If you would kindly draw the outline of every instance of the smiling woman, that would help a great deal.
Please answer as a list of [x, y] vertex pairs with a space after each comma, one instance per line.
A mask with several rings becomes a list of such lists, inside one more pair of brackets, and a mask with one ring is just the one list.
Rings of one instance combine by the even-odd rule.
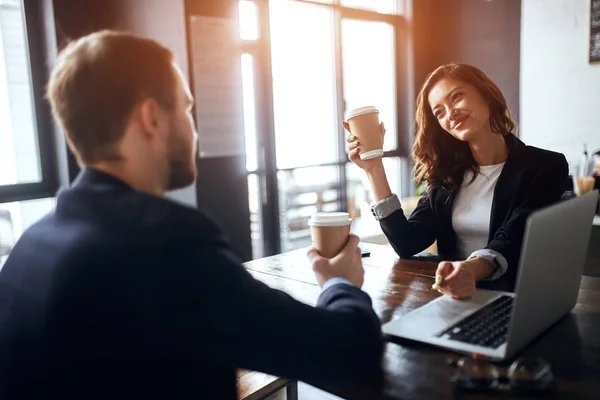
[[439, 67], [428, 76], [418, 96], [415, 115], [416, 137], [413, 148], [416, 181], [426, 183], [427, 189], [409, 218], [405, 216], [398, 198], [391, 190], [381, 160], [359, 160], [360, 143], [350, 134], [350, 159], [366, 172], [377, 202], [372, 211], [395, 250], [404, 259], [422, 251], [437, 241], [440, 257], [445, 261], [440, 263], [437, 272], [441, 279], [437, 289], [455, 298], [470, 297], [478, 286], [485, 286], [488, 280], [504, 279], [508, 291], [513, 289], [516, 278], [526, 220], [530, 213], [560, 200], [567, 183], [568, 167], [564, 155], [524, 145], [514, 134], [515, 125], [502, 92], [486, 74], [473, 66], [461, 64], [452, 64]]
[[473, 66], [462, 64], [453, 64], [439, 67], [428, 77], [421, 90], [417, 99], [417, 109], [415, 117], [417, 131], [414, 149], [415, 165], [415, 174], [418, 182], [425, 181], [430, 186], [438, 186], [451, 191], [456, 190], [466, 170], [471, 170], [474, 178], [479, 170], [479, 166], [498, 164], [506, 159], [507, 150], [502, 136], [511, 134], [515, 126], [503, 94], [494, 82], [484, 73]]

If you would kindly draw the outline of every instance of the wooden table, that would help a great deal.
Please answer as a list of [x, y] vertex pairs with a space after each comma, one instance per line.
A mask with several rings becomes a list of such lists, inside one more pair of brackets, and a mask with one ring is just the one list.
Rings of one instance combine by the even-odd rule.
[[[552, 364], [553, 371], [558, 380], [558, 390], [554, 398], [591, 398], [600, 399], [600, 278], [583, 277], [578, 302], [572, 313], [560, 321], [517, 355], [524, 356], [541, 357]], [[349, 398], [433, 399], [460, 398], [510, 398], [496, 395], [475, 395], [454, 393], [449, 380], [454, 371], [446, 362], [451, 358], [460, 358], [458, 354], [407, 340], [387, 344], [384, 356], [384, 375], [380, 384], [369, 387], [334, 387], [327, 384], [316, 385], [338, 396]], [[363, 243], [361, 248], [371, 251], [371, 256], [363, 259], [365, 270], [365, 282], [363, 289], [372, 297], [374, 308], [383, 323], [402, 315], [436, 298], [440, 294], [430, 289], [433, 283], [436, 263], [411, 260], [400, 260], [390, 247]], [[253, 276], [271, 287], [285, 291], [300, 301], [312, 305], [316, 304], [320, 291], [306, 257], [306, 249], [248, 262], [245, 266]]]
[[265, 399], [278, 392], [285, 390], [286, 400], [298, 400], [297, 389], [297, 382], [287, 379], [273, 376], [253, 371], [243, 370], [238, 370], [237, 375], [237, 385], [238, 399], [243, 400], [258, 400]]

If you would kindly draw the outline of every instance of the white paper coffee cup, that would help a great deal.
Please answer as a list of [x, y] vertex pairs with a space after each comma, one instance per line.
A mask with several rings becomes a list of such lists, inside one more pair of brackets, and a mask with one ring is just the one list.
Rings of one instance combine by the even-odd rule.
[[310, 219], [308, 224], [311, 228], [311, 234], [313, 246], [323, 257], [330, 258], [334, 257], [341, 252], [347, 242], [349, 237], [352, 220], [347, 212], [335, 212], [327, 213], [323, 212], [314, 214]]
[[383, 137], [382, 139], [379, 117], [379, 112], [377, 108], [373, 106], [365, 106], [350, 111], [347, 115], [346, 121], [349, 123], [351, 133], [359, 139], [359, 153], [361, 160], [365, 160], [383, 156]]

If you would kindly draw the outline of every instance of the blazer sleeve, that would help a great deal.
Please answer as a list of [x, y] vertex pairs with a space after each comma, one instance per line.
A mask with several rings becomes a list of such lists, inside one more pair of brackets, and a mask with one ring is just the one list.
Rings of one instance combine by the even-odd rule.
[[563, 154], [548, 163], [548, 167], [541, 169], [527, 185], [521, 200], [507, 218], [502, 226], [498, 229], [486, 248], [496, 251], [503, 255], [507, 261], [509, 270], [516, 272], [516, 267], [519, 262], [527, 219], [532, 212], [551, 205], [561, 200], [561, 197], [565, 190], [565, 186], [568, 176], [568, 164]]
[[370, 297], [358, 288], [343, 284], [333, 285], [319, 295], [317, 308], [304, 304], [281, 291], [272, 289], [254, 278], [242, 266], [226, 245], [211, 244], [180, 251], [179, 259], [170, 272], [172, 290], [175, 294], [164, 320], [151, 328], [163, 331], [164, 342], [160, 347], [175, 357], [192, 357], [217, 366], [251, 369], [279, 376], [309, 381], [339, 382], [380, 376], [383, 344], [379, 319], [373, 311]]
[[433, 244], [436, 239], [436, 221], [434, 212], [431, 206], [431, 199], [436, 197], [434, 190], [429, 190], [418, 202], [417, 206], [408, 219], [401, 208], [390, 215], [380, 220], [380, 225], [384, 233], [397, 254], [402, 258], [408, 258], [424, 250], [428, 247]]

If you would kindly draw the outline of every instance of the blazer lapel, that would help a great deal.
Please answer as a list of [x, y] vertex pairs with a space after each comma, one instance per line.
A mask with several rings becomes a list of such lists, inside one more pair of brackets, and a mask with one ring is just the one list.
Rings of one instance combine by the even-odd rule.
[[458, 190], [453, 191], [451, 193], [445, 190], [440, 190], [437, 194], [436, 203], [438, 206], [438, 215], [440, 220], [441, 234], [444, 241], [438, 240], [438, 250], [441, 256], [454, 260], [458, 259], [459, 253], [457, 238], [452, 225], [452, 209]]
[[525, 144], [514, 135], [510, 134], [505, 137], [509, 150], [509, 154], [504, 167], [497, 182], [494, 192], [491, 210], [489, 233], [488, 242], [492, 239], [496, 232], [503, 224], [505, 218], [509, 215], [509, 211], [517, 195], [518, 188], [522, 179], [523, 166], [521, 160], [521, 156], [525, 149]]

